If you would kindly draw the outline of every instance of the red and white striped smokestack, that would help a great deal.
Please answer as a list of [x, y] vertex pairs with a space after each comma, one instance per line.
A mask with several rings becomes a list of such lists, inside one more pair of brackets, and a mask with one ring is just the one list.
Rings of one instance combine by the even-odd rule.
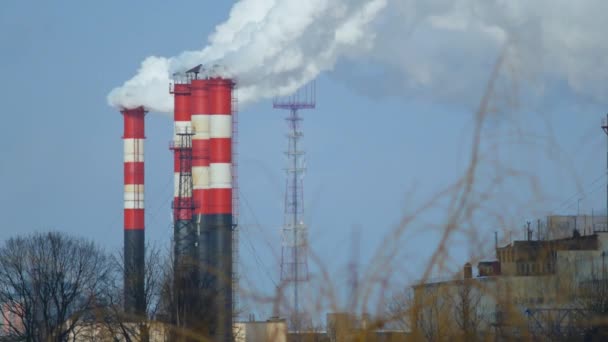
[[210, 207], [209, 209], [211, 214], [221, 215], [232, 214], [232, 176], [231, 174], [232, 164], [232, 89], [234, 84], [232, 80], [220, 78], [209, 79], [210, 91], [210, 100], [211, 112], [209, 124], [210, 138], [209, 149], [210, 165], [209, 163], [211, 198]]
[[190, 185], [184, 184], [184, 179], [179, 179], [185, 174], [191, 174], [191, 161], [189, 160], [191, 152], [191, 138], [192, 130], [190, 106], [190, 102], [191, 92], [189, 83], [176, 81], [173, 87], [174, 101], [174, 138], [173, 142], [174, 160], [174, 221], [190, 221], [192, 214], [192, 190]]
[[[213, 258], [214, 244], [211, 239], [207, 215], [209, 214], [210, 200], [209, 175], [209, 108], [208, 85], [206, 79], [192, 79], [191, 84], [191, 116], [193, 132], [192, 145], [192, 154], [193, 198], [195, 205], [194, 213], [192, 218], [197, 234], [198, 254], [200, 265], [199, 277], [202, 282], [209, 289], [214, 288], [214, 267]], [[205, 325], [213, 325], [214, 313], [201, 317]], [[202, 291], [201, 295], [205, 296], [213, 293], [213, 291]], [[212, 298], [203, 298], [203, 302], [213, 302]]]
[[145, 260], [144, 255], [145, 249], [144, 190], [144, 150], [145, 128], [144, 122], [145, 112], [142, 106], [134, 109], [126, 109], [122, 111], [124, 122], [124, 132], [123, 136], [124, 148], [124, 288], [125, 312], [130, 315], [141, 316], [145, 314], [144, 279]]
[[191, 118], [194, 135], [192, 141], [192, 150], [193, 160], [192, 164], [193, 184], [193, 198], [196, 205], [195, 207], [194, 220], [197, 223], [201, 222], [203, 215], [209, 214], [210, 191], [209, 188], [209, 120], [210, 114], [208, 92], [208, 85], [206, 79], [194, 79], [191, 83], [191, 112], [192, 114]]
[[174, 318], [179, 327], [187, 329], [195, 329], [198, 318], [198, 300], [200, 284], [198, 274], [198, 257], [196, 228], [192, 222], [193, 210], [192, 191], [193, 187], [192, 170], [192, 139], [193, 135], [191, 119], [191, 93], [190, 76], [176, 76], [172, 92], [174, 96], [174, 138], [172, 144], [174, 155], [174, 241], [174, 299], [179, 307]]
[[230, 341], [232, 332], [232, 303], [233, 299], [232, 278], [232, 169], [232, 95], [234, 83], [231, 79], [217, 78], [212, 78], [208, 80], [209, 90], [209, 107], [210, 111], [209, 122], [209, 185], [210, 191], [209, 212], [207, 216], [211, 233], [210, 238], [215, 247], [213, 252], [215, 261], [214, 266], [217, 273], [216, 285], [217, 297], [216, 304], [218, 319], [216, 331], [216, 335], [220, 340]]

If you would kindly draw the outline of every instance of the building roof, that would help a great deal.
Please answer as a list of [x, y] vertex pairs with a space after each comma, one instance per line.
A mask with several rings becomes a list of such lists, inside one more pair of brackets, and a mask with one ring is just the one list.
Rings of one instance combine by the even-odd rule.
[[565, 238], [550, 240], [523, 240], [515, 241], [505, 246], [496, 248], [499, 249], [504, 249], [513, 248], [517, 250], [537, 249], [542, 248], [558, 250], [596, 250], [598, 247], [598, 234], [594, 234], [590, 235], [582, 235]]

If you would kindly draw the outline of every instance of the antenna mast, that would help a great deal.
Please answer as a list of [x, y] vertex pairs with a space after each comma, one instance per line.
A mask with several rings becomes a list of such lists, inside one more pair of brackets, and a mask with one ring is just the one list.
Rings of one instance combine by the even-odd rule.
[[288, 124], [289, 131], [287, 135], [288, 139], [288, 148], [286, 152], [288, 159], [288, 164], [286, 168], [286, 182], [284, 223], [282, 229], [281, 281], [281, 283], [293, 288], [293, 303], [290, 321], [291, 329], [297, 334], [301, 328], [302, 317], [299, 300], [301, 283], [307, 282], [309, 277], [308, 270], [307, 249], [308, 245], [307, 232], [307, 227], [304, 221], [303, 195], [304, 155], [301, 145], [303, 134], [301, 127], [302, 118], [299, 114], [299, 110], [308, 109], [314, 109], [316, 105], [316, 87], [313, 81], [290, 96], [281, 98], [275, 98], [273, 102], [273, 108], [289, 110], [289, 114], [286, 120]]

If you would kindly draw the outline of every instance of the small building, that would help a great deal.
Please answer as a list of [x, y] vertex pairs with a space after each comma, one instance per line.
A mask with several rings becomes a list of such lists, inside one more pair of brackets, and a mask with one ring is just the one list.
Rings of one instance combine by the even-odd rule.
[[235, 342], [255, 342], [259, 341], [274, 342], [287, 342], [287, 324], [285, 320], [286, 319], [272, 318], [266, 321], [258, 321], [238, 322], [234, 323], [234, 330]]

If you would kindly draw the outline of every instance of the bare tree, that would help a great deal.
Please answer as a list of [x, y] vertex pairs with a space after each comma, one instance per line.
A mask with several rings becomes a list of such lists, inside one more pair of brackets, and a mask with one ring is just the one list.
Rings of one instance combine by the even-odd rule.
[[390, 299], [387, 304], [386, 320], [388, 324], [394, 322], [401, 329], [408, 332], [411, 328], [410, 317], [412, 307], [413, 295], [411, 290], [408, 288], [394, 295]]
[[157, 320], [164, 320], [161, 314], [159, 318], [161, 307], [163, 284], [164, 279], [167, 273], [167, 261], [161, 249], [155, 245], [147, 244], [145, 250], [144, 293], [146, 313], [145, 317], [135, 317], [124, 312], [124, 306], [123, 283], [124, 267], [122, 253], [120, 253], [112, 259], [113, 272], [113, 280], [111, 292], [109, 299], [108, 305], [103, 308], [103, 313], [98, 312], [98, 318], [108, 336], [126, 341], [145, 341], [149, 339], [150, 330], [153, 322]]
[[462, 339], [468, 341], [478, 340], [480, 337], [480, 333], [479, 329], [484, 317], [484, 309], [481, 304], [482, 294], [475, 288], [471, 279], [466, 279], [456, 287], [454, 292], [449, 294], [449, 298], [452, 303], [454, 321], [462, 334]]
[[[188, 260], [182, 265], [178, 265], [172, 252], [164, 262], [163, 272], [161, 277], [160, 291], [159, 314], [164, 322], [168, 322], [171, 329], [169, 338], [173, 341], [181, 341], [206, 340], [211, 338], [216, 321], [216, 309], [213, 305], [214, 298], [217, 294], [214, 287], [214, 282], [217, 277], [217, 270], [209, 269], [205, 264], [198, 261]], [[198, 269], [198, 273], [194, 278], [187, 274], [194, 269]], [[176, 274], [182, 275], [176, 280]]]
[[578, 302], [581, 307], [593, 314], [600, 316], [608, 316], [608, 279], [595, 273], [592, 273], [588, 280], [581, 281], [578, 287], [579, 291]]
[[[216, 322], [215, 309], [211, 306], [214, 302], [213, 298], [217, 295], [213, 285], [217, 275], [216, 270], [212, 270], [197, 261], [187, 265], [188, 269], [198, 268], [200, 272], [195, 280], [189, 279], [189, 281], [197, 281], [193, 286], [192, 282], [185, 285], [189, 292], [184, 292], [184, 278], [176, 281], [175, 277], [177, 264], [176, 265], [174, 254], [170, 252], [159, 264], [158, 285], [156, 315], [157, 320], [162, 321], [170, 329], [169, 338], [173, 341], [186, 341], [208, 339], [212, 333], [212, 328]], [[180, 286], [182, 290], [177, 290]]]
[[608, 279], [604, 271], [600, 272], [592, 272], [589, 278], [583, 281], [578, 284], [578, 293], [576, 297], [576, 306], [578, 310], [580, 319], [577, 320], [581, 328], [584, 329], [586, 337], [590, 340], [603, 340], [608, 339]]
[[434, 286], [424, 287], [425, 286], [414, 289], [419, 292], [415, 297], [414, 303], [411, 309], [414, 337], [419, 340], [436, 341], [442, 341], [448, 339], [451, 335], [453, 327], [451, 316], [450, 303], [450, 299], [446, 291], [446, 287], [440, 286]]
[[329, 338], [331, 342], [352, 341], [356, 335], [356, 319], [354, 315], [349, 313], [336, 313], [328, 315], [327, 322], [327, 333]]
[[5, 325], [4, 330], [10, 339], [28, 341], [66, 341], [78, 333], [78, 327], [84, 322], [92, 319], [96, 308], [105, 305], [109, 297], [108, 290], [111, 280], [111, 263], [107, 255], [92, 242], [83, 239], [71, 237], [60, 232], [48, 232], [13, 238], [6, 241], [0, 249], [0, 302], [3, 306], [2, 314]]
[[473, 341], [483, 339], [481, 328], [485, 318], [485, 309], [481, 302], [482, 294], [472, 279], [456, 280], [450, 282], [414, 288], [418, 295], [412, 300], [408, 292], [398, 297], [389, 307], [392, 320], [400, 319], [405, 324], [409, 324], [409, 318], [406, 314], [411, 314], [414, 332], [417, 338], [432, 341], [451, 339], [462, 341]]

